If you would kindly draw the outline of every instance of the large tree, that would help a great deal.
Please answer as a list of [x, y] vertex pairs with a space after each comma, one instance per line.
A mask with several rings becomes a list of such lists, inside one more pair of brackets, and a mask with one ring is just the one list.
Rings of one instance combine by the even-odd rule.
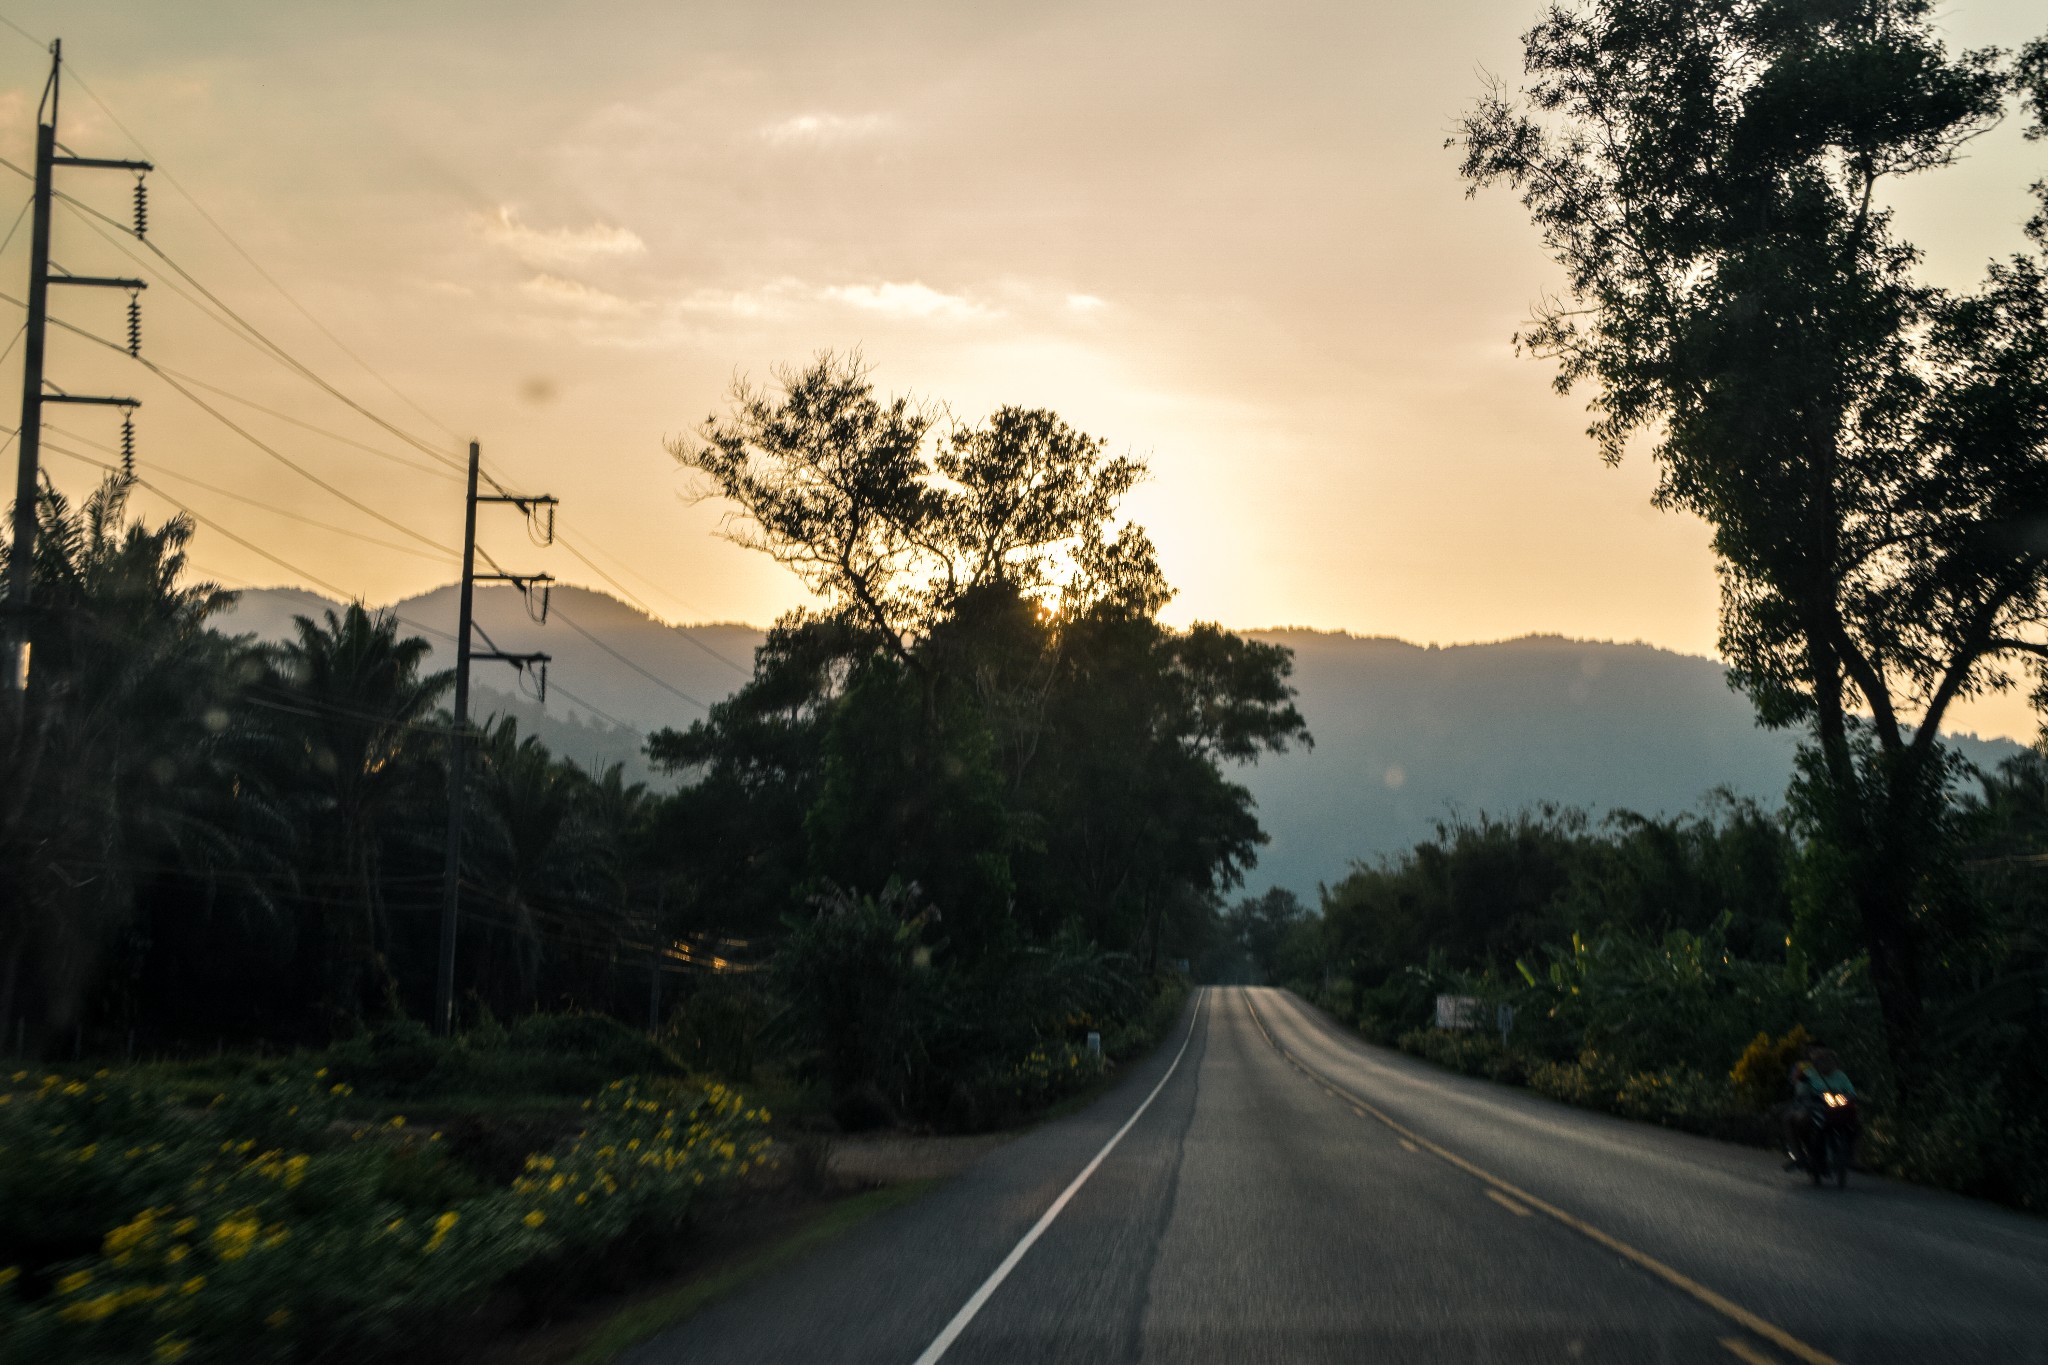
[[1464, 119], [1455, 139], [1472, 182], [1514, 186], [1567, 274], [1571, 298], [1543, 307], [1518, 341], [1559, 362], [1558, 388], [1593, 387], [1594, 436], [1609, 461], [1640, 440], [1659, 465], [1658, 505], [1695, 512], [1711, 525], [1723, 591], [1720, 644], [1765, 724], [1807, 731], [1799, 807], [1840, 861], [1902, 1084], [1914, 1079], [1924, 990], [1923, 893], [1944, 848], [1948, 792], [1958, 765], [1937, 736], [1957, 700], [2015, 685], [2015, 670], [2048, 659], [2048, 301], [2039, 249], [1993, 265], [1982, 288], [1962, 295], [1925, 283], [1885, 204], [1887, 182], [1948, 167], [2030, 82], [2038, 114], [2044, 56], [2037, 46], [2015, 64], [1996, 51], [1948, 52], [1924, 0], [1584, 0], [1551, 8], [1524, 40], [1528, 84], [1517, 97], [1495, 87]]
[[1262, 839], [1248, 793], [1219, 770], [1307, 737], [1287, 684], [1288, 652], [1204, 626], [1174, 632], [1155, 619], [1170, 594], [1144, 531], [1121, 517], [1118, 505], [1145, 470], [1045, 411], [1004, 407], [982, 423], [945, 427], [911, 399], [881, 400], [858, 359], [828, 356], [782, 375], [779, 393], [741, 385], [728, 415], [673, 452], [733, 506], [730, 534], [793, 568], [824, 602], [781, 621], [758, 656], [754, 681], [689, 731], [654, 736], [652, 757], [693, 779], [672, 807], [681, 836], [695, 841], [699, 891], [755, 925], [815, 878], [874, 894], [896, 876], [915, 879], [945, 917], [947, 941], [967, 956], [1050, 935], [1072, 917], [1101, 942], [1158, 954], [1177, 910], [1237, 881]]

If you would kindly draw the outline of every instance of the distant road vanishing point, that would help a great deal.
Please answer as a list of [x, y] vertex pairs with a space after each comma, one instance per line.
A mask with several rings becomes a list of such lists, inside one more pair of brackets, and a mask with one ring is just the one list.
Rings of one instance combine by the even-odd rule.
[[1782, 1173], [1773, 1155], [1570, 1109], [1527, 1093], [1465, 1079], [1358, 1041], [1282, 990], [1211, 987], [1199, 992], [1166, 1045], [1093, 1105], [992, 1151], [960, 1177], [639, 1348], [630, 1364], [848, 1362], [900, 1365], [989, 1362], [1807, 1362], [2048, 1361], [2048, 1223], [1977, 1202], [1866, 1178], [1839, 1192]]

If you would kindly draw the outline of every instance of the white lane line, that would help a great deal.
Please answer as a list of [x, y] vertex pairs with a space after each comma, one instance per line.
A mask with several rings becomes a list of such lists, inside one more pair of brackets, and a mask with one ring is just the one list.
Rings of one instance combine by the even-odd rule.
[[1189, 1031], [1168, 1070], [1148, 1096], [1051, 1205], [912, 1365], [934, 1365], [976, 1316], [997, 1289], [1075, 1195], [1159, 1095], [1175, 1073], [1192, 1039], [1201, 1010], [1209, 992], [1205, 987], [1198, 996]]

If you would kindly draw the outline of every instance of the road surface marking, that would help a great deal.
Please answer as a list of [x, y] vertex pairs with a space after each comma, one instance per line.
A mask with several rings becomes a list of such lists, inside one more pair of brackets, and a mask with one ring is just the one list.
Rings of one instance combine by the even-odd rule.
[[1400, 1140], [1400, 1144], [1403, 1149], [1411, 1153], [1415, 1153], [1419, 1154], [1420, 1149], [1412, 1142], [1404, 1138]]
[[1364, 1118], [1369, 1117], [1364, 1110], [1353, 1106], [1353, 1112], [1357, 1117]]
[[1728, 1352], [1749, 1365], [1779, 1365], [1774, 1359], [1741, 1339], [1733, 1337], [1720, 1338], [1720, 1343]]
[[988, 1301], [991, 1296], [1079, 1190], [1157, 1098], [1174, 1075], [1191, 1041], [1207, 994], [1205, 989], [1197, 998], [1188, 1033], [1166, 1073], [1142, 1103], [1071, 1182], [912, 1365], [935, 1365]]
[[[1403, 1125], [1362, 1097], [1345, 1091], [1343, 1098], [1367, 1110], [1373, 1117], [1400, 1136], [1503, 1193], [1578, 1232], [1660, 1278], [1716, 1312], [1811, 1365], [1841, 1365], [1837, 1360], [1653, 1257], [1474, 1164]], [[1261, 1034], [1278, 1054], [1327, 1086], [1330, 1079], [1312, 1071], [1286, 1051], [1267, 1028], [1247, 992], [1242, 997]]]
[[1489, 1198], [1510, 1212], [1521, 1217], [1529, 1217], [1533, 1216], [1530, 1209], [1513, 1200], [1493, 1189], [1487, 1189], [1486, 1193]]

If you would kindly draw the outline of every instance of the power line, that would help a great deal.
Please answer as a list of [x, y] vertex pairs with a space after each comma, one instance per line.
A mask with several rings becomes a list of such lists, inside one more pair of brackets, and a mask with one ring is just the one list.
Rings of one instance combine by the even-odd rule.
[[[277, 354], [242, 328], [193, 296], [165, 271], [128, 247], [121, 238], [129, 234], [128, 227], [61, 191], [55, 197], [94, 233], [232, 337], [271, 360], [280, 363]], [[165, 367], [167, 371], [201, 387], [284, 421], [325, 436], [382, 458], [451, 482], [460, 482], [460, 477], [448, 471], [446, 465], [430, 465], [380, 449], [311, 422], [281, 412], [233, 392]], [[121, 235], [110, 235], [99, 223], [111, 225]]]
[[[233, 499], [267, 512], [375, 546], [439, 563], [445, 562], [445, 556], [417, 549], [411, 546], [385, 540], [298, 513], [168, 468], [156, 466], [158, 473], [213, 493]], [[50, 425], [48, 430], [106, 453], [119, 455], [118, 450], [74, 432]], [[77, 453], [46, 442], [50, 448], [76, 457]]]
[[[271, 340], [268, 336], [229, 306], [161, 248], [156, 242], [144, 239], [143, 246], [147, 249], [228, 318], [246, 334], [245, 339], [287, 366], [343, 404], [396, 437], [440, 462], [453, 468], [459, 468], [459, 462], [437, 450], [433, 445], [418, 438], [389, 422], [368, 408], [353, 399], [322, 377], [309, 366], [299, 360], [278, 343]], [[98, 217], [126, 233], [124, 226], [76, 200], [68, 200], [73, 207]], [[167, 171], [159, 171], [179, 189], [202, 215], [206, 216], [204, 211]], [[21, 167], [4, 158], [0, 158], [0, 165], [19, 174], [28, 175]], [[124, 246], [123, 251], [133, 256]], [[217, 230], [221, 230], [218, 224], [214, 223]], [[208, 216], [209, 224], [214, 221]], [[443, 425], [436, 421], [435, 426]], [[75, 69], [72, 74], [76, 80]], [[235, 245], [230, 238], [230, 245]]]
[[[439, 421], [371, 366], [344, 343], [260, 265], [248, 251], [214, 218], [188, 189], [168, 169], [158, 171], [249, 266], [340, 350], [397, 397], [453, 439], [460, 439], [455, 432]], [[153, 162], [157, 160], [73, 66], [71, 77], [119, 129]]]
[[0, 254], [4, 252], [11, 242], [21, 223], [34, 203], [34, 197], [32, 193], [24, 203], [16, 218], [5, 236], [4, 240], [0, 240]]
[[41, 51], [48, 51], [47, 41], [37, 38], [11, 19], [7, 18], [4, 14], [0, 14], [0, 23], [33, 44]]
[[631, 660], [566, 614], [557, 609], [552, 613], [572, 629], [635, 672], [672, 694], [708, 713], [710, 707], [704, 702], [677, 688]]
[[[382, 459], [447, 482], [461, 483], [460, 477], [440, 467], [382, 449], [333, 430], [280, 411], [265, 404], [167, 365], [157, 365], [162, 374], [170, 376], [271, 417]], [[150, 270], [169, 288], [246, 345], [268, 356], [255, 342], [217, 317], [140, 258], [126, 253], [146, 270]], [[81, 334], [100, 344], [127, 354], [124, 347], [58, 319], [51, 319], [55, 324]], [[19, 305], [19, 301], [0, 293], [0, 300]]]
[[[263, 441], [188, 389], [165, 369], [148, 358], [132, 355], [122, 346], [74, 324], [52, 317], [52, 324], [120, 353], [147, 369], [189, 401], [261, 451], [330, 494], [386, 525], [452, 558], [454, 550], [380, 512], [317, 476]], [[22, 301], [0, 292], [0, 298], [23, 307]]]
[[618, 729], [644, 740], [646, 736], [645, 732], [613, 716], [556, 681], [551, 684], [555, 690], [565, 697]]
[[[606, 583], [625, 596], [626, 600], [651, 618], [659, 619], [657, 615], [615, 578], [599, 566], [565, 537], [558, 533], [556, 539], [559, 544], [602, 578]], [[709, 655], [746, 677], [752, 677], [750, 672], [681, 626], [669, 626], [674, 630]]]
[[[346, 601], [356, 599], [356, 595], [305, 570], [239, 535], [200, 513], [140, 476], [134, 476], [135, 485], [148, 490], [192, 518], [197, 523], [208, 527], [247, 549], [269, 560], [290, 572], [318, 585]], [[107, 470], [113, 470], [119, 467], [68, 450], [60, 450], [67, 456]]]

